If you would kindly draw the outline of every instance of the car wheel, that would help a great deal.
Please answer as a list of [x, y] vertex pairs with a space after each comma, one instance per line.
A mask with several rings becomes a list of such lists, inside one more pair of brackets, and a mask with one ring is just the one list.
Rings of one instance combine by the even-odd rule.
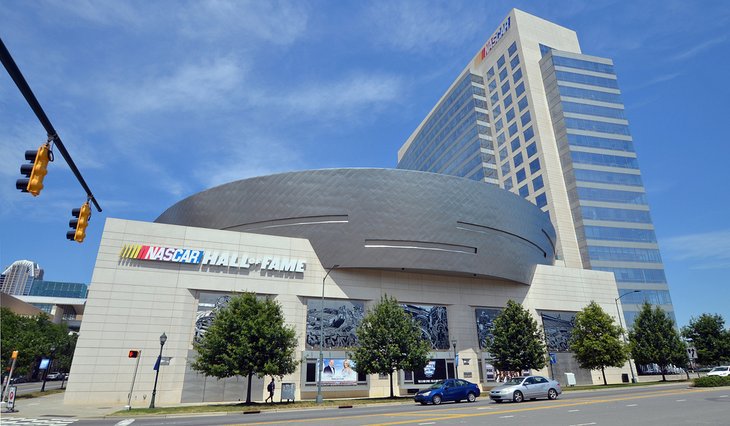
[[524, 396], [523, 395], [520, 391], [515, 391], [513, 395], [513, 402], [520, 403], [524, 400]]
[[439, 395], [435, 395], [432, 399], [433, 404], [436, 405], [440, 405], [442, 400], [442, 399]]
[[470, 402], [470, 403], [475, 401], [476, 399], [476, 397], [474, 393], [470, 392], [467, 396], [467, 401]]
[[553, 400], [557, 399], [558, 395], [558, 394], [556, 390], [551, 388], [548, 392], [548, 398], [549, 400]]

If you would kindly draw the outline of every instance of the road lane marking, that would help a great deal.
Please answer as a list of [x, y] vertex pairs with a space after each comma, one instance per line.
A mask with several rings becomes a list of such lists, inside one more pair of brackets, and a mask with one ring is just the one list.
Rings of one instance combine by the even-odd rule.
[[[429, 419], [415, 419], [384, 423], [373, 423], [379, 425], [417, 424], [425, 420], [431, 420], [436, 421], [483, 416], [560, 408], [590, 405], [656, 397], [676, 395], [685, 395], [688, 393], [702, 393], [716, 391], [718, 390], [714, 388], [704, 388], [700, 389], [694, 388], [682, 388], [682, 389], [645, 392], [630, 396], [607, 398], [591, 399], [584, 401], [562, 403], [554, 401], [547, 405], [529, 407], [496, 411], [460, 414], [445, 414], [440, 416], [435, 412], [427, 413], [435, 416]], [[284, 420], [269, 421], [245, 423], [235, 423], [231, 425], [265, 425], [280, 424], [303, 423], [313, 423], [320, 424], [324, 422], [332, 421], [334, 417], [317, 417], [319, 418]], [[409, 412], [368, 414], [337, 417], [343, 420], [351, 419], [424, 414], [424, 411], [413, 411]], [[465, 407], [461, 410], [471, 410], [471, 407]], [[437, 410], [440, 412], [445, 410]]]
[[676, 402], [684, 402], [687, 400], [685, 399], [680, 399], [676, 400]]
[[508, 418], [512, 418], [515, 416], [513, 415], [508, 415], [506, 416], [500, 416], [500, 418], [506, 418], [504, 419]]
[[725, 398], [729, 396], [727, 395], [723, 395], [719, 396], [719, 398]]
[[625, 405], [628, 407], [635, 407], [639, 404], [627, 404], [629, 405]]
[[428, 422], [424, 423], [420, 423], [418, 424], [422, 426], [427, 425], [431, 425], [436, 423], [434, 422]]
[[577, 409], [571, 409], [573, 410], [568, 410], [568, 412], [578, 412], [581, 410]]
[[114, 426], [127, 426], [131, 424], [136, 420], [134, 419], [125, 419], [115, 424]]
[[598, 423], [592, 422], [588, 423], [584, 423], [572, 425], [570, 426], [586, 426], [595, 425]]
[[494, 409], [494, 407], [478, 407], [477, 410], [487, 410]]

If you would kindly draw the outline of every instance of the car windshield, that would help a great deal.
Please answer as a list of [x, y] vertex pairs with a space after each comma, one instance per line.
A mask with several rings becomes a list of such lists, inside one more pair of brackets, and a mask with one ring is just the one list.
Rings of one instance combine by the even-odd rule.
[[438, 389], [444, 386], [445, 380], [441, 380], [431, 385], [428, 389]]
[[517, 378], [512, 378], [505, 382], [505, 384], [510, 385], [516, 385], [521, 384], [524, 379], [523, 377], [515, 377]]
[[722, 367], [716, 367], [711, 370], [711, 372], [715, 372], [728, 371], [730, 368], [730, 367], [720, 366]]

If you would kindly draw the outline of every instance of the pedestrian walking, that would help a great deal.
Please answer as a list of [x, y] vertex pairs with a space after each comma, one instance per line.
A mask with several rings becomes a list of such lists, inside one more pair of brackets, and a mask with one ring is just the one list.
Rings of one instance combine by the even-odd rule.
[[272, 404], [275, 390], [275, 382], [273, 377], [272, 377], [270, 382], [267, 386], [267, 389], [269, 393], [269, 395], [264, 402], [268, 402], [270, 398]]

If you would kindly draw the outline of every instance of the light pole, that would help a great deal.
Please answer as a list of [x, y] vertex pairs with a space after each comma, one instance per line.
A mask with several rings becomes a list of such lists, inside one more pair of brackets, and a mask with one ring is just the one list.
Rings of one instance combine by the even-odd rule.
[[316, 404], [317, 402], [319, 404], [323, 402], [323, 397], [321, 391], [321, 380], [322, 370], [324, 366], [323, 363], [323, 351], [324, 331], [323, 327], [324, 323], [324, 305], [325, 283], [326, 279], [332, 271], [341, 265], [336, 264], [328, 269], [322, 281], [321, 311], [320, 322], [320, 329], [319, 352], [319, 362], [317, 367], [318, 371]]
[[52, 346], [50, 349], [51, 353], [48, 365], [44, 373], [43, 381], [42, 386], [40, 391], [43, 392], [45, 391], [46, 380], [50, 369], [52, 368], [53, 358], [54, 357], [56, 348]]
[[[625, 335], [621, 318], [622, 314], [618, 306], [618, 301], [623, 297], [629, 294], [636, 293], [640, 292], [642, 290], [635, 290], [628, 292], [621, 295], [617, 298], [615, 298], [615, 301], [619, 322], [621, 329], [621, 333], [624, 340], [624, 343], [628, 343]], [[631, 383], [637, 383], [634, 373], [633, 367], [631, 361], [631, 357], [629, 357], [629, 361], [628, 359], [631, 375]]]
[[455, 379], [458, 378], [458, 359], [456, 351], [457, 340], [456, 339], [452, 339], [451, 342], [453, 347], [454, 353], [454, 359]]
[[158, 380], [161, 361], [163, 347], [167, 339], [166, 333], [165, 335], [164, 331], [159, 340], [160, 342], [160, 353], [157, 360], [156, 365], [156, 373], [154, 385], [152, 394], [151, 399], [150, 408], [155, 408], [156, 389]]

